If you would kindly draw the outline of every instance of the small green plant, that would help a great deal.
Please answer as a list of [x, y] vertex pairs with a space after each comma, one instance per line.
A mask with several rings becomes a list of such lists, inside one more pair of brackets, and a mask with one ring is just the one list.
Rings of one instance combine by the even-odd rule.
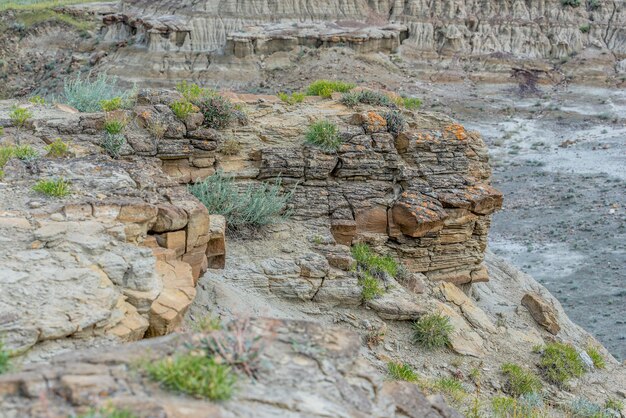
[[605, 406], [604, 404], [605, 409], [614, 411], [619, 412], [621, 412], [624, 408], [624, 404], [622, 401], [612, 398], [610, 398], [605, 401]]
[[582, 398], [575, 398], [570, 404], [566, 406], [566, 410], [572, 418], [611, 418], [615, 417], [613, 411], [605, 408], [586, 399]]
[[580, 6], [580, 0], [561, 0], [561, 2], [562, 6], [566, 7], [567, 6], [574, 8], [576, 8]]
[[225, 155], [231, 156], [239, 154], [242, 148], [242, 146], [240, 142], [233, 138], [228, 138], [230, 139], [225, 140], [221, 148], [221, 153]]
[[223, 215], [226, 219], [229, 230], [234, 231], [255, 228], [270, 224], [277, 223], [290, 214], [285, 210], [292, 193], [282, 193], [280, 178], [272, 185], [265, 183], [258, 185], [250, 185], [245, 188], [238, 188], [235, 184], [233, 177], [219, 171], [203, 181], [189, 186], [189, 191], [195, 196], [206, 206], [210, 213]]
[[491, 406], [494, 418], [547, 418], [551, 416], [545, 408], [542, 399], [533, 394], [534, 395], [524, 395], [517, 399], [506, 396], [494, 397], [491, 402]]
[[100, 107], [103, 111], [107, 112], [111, 112], [122, 108], [124, 104], [123, 99], [120, 97], [116, 97], [109, 99], [100, 101]]
[[330, 152], [334, 152], [338, 150], [343, 142], [339, 135], [337, 126], [333, 123], [326, 121], [317, 121], [310, 125], [306, 133], [306, 142], [324, 150]]
[[384, 256], [380, 256], [373, 252], [371, 248], [366, 244], [360, 243], [354, 245], [351, 250], [353, 256], [356, 261], [358, 266], [373, 275], [378, 276], [383, 274], [387, 274], [393, 277], [397, 276], [399, 269], [398, 263], [389, 255]]
[[397, 135], [404, 130], [407, 124], [405, 119], [400, 112], [393, 110], [385, 113], [383, 116], [385, 118], [387, 125], [387, 130], [394, 135], [398, 136]]
[[70, 187], [71, 183], [61, 178], [57, 179], [40, 180], [33, 186], [33, 190], [51, 197], [65, 197], [71, 193]]
[[590, 24], [580, 25], [579, 29], [581, 32], [582, 33], [588, 33], [590, 30], [591, 26], [589, 25]]
[[585, 370], [584, 364], [575, 348], [571, 345], [563, 343], [555, 342], [546, 345], [543, 350], [539, 364], [540, 369], [544, 378], [549, 382], [560, 388], [566, 388], [569, 380], [582, 376]]
[[305, 99], [305, 95], [304, 93], [294, 92], [290, 94], [284, 93], [280, 92], [282, 93], [278, 93], [278, 96], [281, 100], [289, 105], [293, 105], [295, 104], [302, 103]]
[[421, 100], [417, 98], [407, 97], [401, 97], [400, 102], [401, 105], [405, 108], [409, 110], [416, 110], [421, 106], [422, 102]]
[[5, 349], [4, 344], [2, 340], [0, 340], [0, 375], [7, 372], [9, 370], [10, 364], [10, 359], [9, 352]]
[[364, 273], [359, 275], [358, 282], [362, 289], [362, 296], [365, 301], [369, 301], [381, 296], [385, 293], [385, 289], [378, 279], [368, 273]]
[[419, 376], [415, 372], [408, 364], [404, 363], [388, 362], [387, 365], [388, 370], [388, 374], [391, 378], [395, 380], [399, 380], [411, 382], [415, 382], [419, 380]]
[[201, 332], [205, 333], [222, 329], [222, 324], [220, 318], [209, 314], [199, 319], [193, 323], [193, 330], [197, 332]]
[[111, 117], [106, 120], [104, 124], [104, 129], [108, 134], [112, 135], [116, 135], [121, 133], [125, 128], [127, 124], [127, 120], [122, 117]]
[[196, 108], [191, 102], [184, 100], [180, 100], [171, 104], [170, 107], [173, 112], [177, 118], [184, 121], [189, 115], [189, 114], [193, 113]]
[[450, 344], [450, 335], [453, 330], [453, 327], [448, 317], [438, 313], [421, 316], [413, 325], [413, 341], [421, 346], [430, 349], [437, 349], [445, 347]]
[[232, 121], [236, 118], [235, 109], [230, 100], [218, 94], [215, 94], [202, 99], [196, 103], [200, 110], [204, 116], [204, 125], [210, 128], [221, 129], [228, 127]]
[[23, 128], [28, 120], [33, 116], [32, 112], [28, 109], [19, 107], [14, 105], [9, 115], [10, 120], [15, 127], [19, 129]]
[[588, 0], [587, 3], [587, 7], [589, 11], [594, 11], [600, 8], [601, 7], [601, 3], [600, 0]]
[[13, 157], [17, 158], [23, 161], [31, 161], [37, 159], [39, 156], [35, 149], [28, 145], [24, 145], [22, 146], [17, 146], [13, 148]]
[[76, 416], [76, 418], [138, 418], [132, 411], [126, 409], [122, 409], [112, 406], [107, 406], [96, 410], [92, 410], [84, 414]]
[[349, 92], [344, 94], [341, 99], [341, 102], [345, 105], [349, 107], [354, 107], [359, 104], [367, 104], [377, 106], [395, 107], [396, 106], [395, 102], [386, 95], [382, 93], [370, 90], [362, 90], [357, 92]]
[[592, 346], [588, 346], [585, 351], [586, 351], [589, 356], [592, 360], [595, 368], [598, 369], [603, 369], [606, 367], [606, 363], [604, 357], [602, 356], [597, 348]]
[[68, 155], [69, 151], [69, 145], [60, 139], [62, 138], [57, 138], [50, 144], [45, 147], [47, 153], [47, 157], [54, 158], [62, 158]]
[[136, 87], [128, 91], [123, 91], [116, 87], [117, 78], [108, 76], [104, 73], [99, 74], [96, 78], [91, 78], [89, 73], [84, 79], [80, 73], [74, 78], [65, 80], [63, 89], [59, 101], [75, 108], [81, 112], [97, 112], [102, 109], [101, 102], [117, 98], [123, 102], [123, 107], [128, 107], [132, 104], [133, 98], [136, 93]]
[[518, 365], [510, 363], [506, 363], [501, 366], [502, 373], [506, 376], [507, 380], [505, 387], [507, 393], [514, 397], [518, 397], [522, 395], [533, 393], [539, 393], [542, 389], [542, 384], [540, 378], [530, 371], [524, 369]]
[[233, 394], [236, 381], [236, 377], [232, 371], [231, 367], [216, 360], [202, 355], [183, 354], [177, 357], [162, 360], [147, 366], [147, 371], [151, 379], [159, 382], [168, 389], [179, 392], [216, 401], [229, 399]]
[[309, 85], [307, 89], [307, 95], [312, 96], [320, 96], [325, 98], [329, 98], [335, 92], [346, 93], [353, 89], [356, 85], [351, 83], [347, 83], [339, 81], [327, 80], [317, 80]]
[[115, 159], [119, 158], [121, 154], [122, 146], [126, 143], [126, 139], [124, 135], [120, 134], [113, 134], [106, 132], [102, 141], [101, 146], [105, 151], [108, 155]]
[[462, 382], [455, 378], [451, 377], [442, 377], [432, 382], [431, 387], [432, 390], [437, 393], [442, 393], [446, 398], [450, 399], [453, 403], [458, 404], [467, 396], [467, 391], [463, 385]]
[[204, 97], [208, 97], [217, 94], [214, 90], [203, 88], [198, 85], [194, 83], [189, 83], [186, 81], [182, 81], [176, 85], [176, 90], [182, 94], [186, 100], [193, 103], [199, 100]]
[[42, 106], [45, 105], [45, 100], [42, 96], [36, 95], [34, 96], [33, 96], [28, 99], [31, 104], [36, 105]]

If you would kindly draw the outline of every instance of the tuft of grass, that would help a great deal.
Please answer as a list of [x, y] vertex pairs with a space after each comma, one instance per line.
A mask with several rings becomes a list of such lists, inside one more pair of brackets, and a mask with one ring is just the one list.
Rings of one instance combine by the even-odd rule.
[[61, 178], [57, 179], [40, 180], [33, 186], [33, 190], [51, 197], [65, 197], [71, 193], [70, 187], [71, 183]]
[[119, 158], [121, 154], [121, 150], [126, 141], [125, 135], [120, 134], [113, 134], [106, 132], [104, 137], [101, 143], [101, 146], [108, 155], [115, 159]]
[[604, 408], [610, 410], [620, 412], [624, 409], [624, 404], [622, 401], [612, 398], [610, 398], [605, 401]]
[[100, 107], [103, 111], [108, 112], [118, 110], [122, 108], [124, 104], [123, 99], [120, 97], [114, 97], [114, 98], [103, 100], [100, 101]]
[[408, 364], [404, 363], [388, 362], [387, 365], [388, 370], [388, 374], [392, 379], [396, 380], [400, 380], [410, 382], [416, 382], [419, 380], [419, 376], [417, 374]]
[[581, 32], [581, 33], [585, 34], [589, 32], [591, 28], [590, 24], [580, 25], [579, 29]]
[[337, 126], [333, 123], [326, 121], [317, 121], [310, 125], [306, 133], [306, 142], [324, 150], [328, 152], [336, 152], [340, 147], [343, 142], [339, 135]]
[[226, 155], [231, 156], [239, 154], [242, 148], [242, 144], [233, 138], [228, 138], [230, 139], [225, 140], [220, 150], [222, 154]]
[[104, 129], [108, 134], [112, 135], [116, 135], [122, 133], [125, 128], [127, 124], [127, 120], [123, 117], [112, 117], [107, 119], [104, 124]]
[[236, 109], [230, 100], [218, 94], [215, 94], [201, 99], [195, 103], [204, 116], [204, 126], [216, 129], [222, 129], [228, 127], [232, 121], [236, 120]]
[[450, 344], [450, 335], [453, 330], [453, 327], [448, 317], [438, 313], [421, 316], [413, 325], [413, 341], [420, 346], [430, 349], [437, 349], [445, 347]]
[[569, 415], [567, 416], [574, 418], [614, 418], [615, 416], [612, 410], [605, 408], [586, 399], [582, 398], [574, 398], [565, 408]]
[[463, 385], [462, 382], [455, 378], [451, 377], [443, 377], [436, 380], [431, 384], [430, 389], [435, 392], [441, 393], [454, 404], [459, 404], [467, 395], [467, 391]]
[[7, 372], [9, 370], [10, 366], [10, 359], [9, 352], [5, 349], [4, 344], [2, 340], [0, 340], [0, 375]]
[[222, 324], [220, 318], [209, 314], [195, 321], [192, 327], [195, 332], [201, 332], [205, 333], [222, 329]]
[[381, 285], [380, 281], [369, 273], [365, 273], [359, 276], [358, 283], [362, 289], [361, 293], [364, 300], [367, 301], [371, 300], [383, 295], [385, 292], [385, 288]]
[[597, 348], [592, 346], [588, 346], [585, 351], [586, 351], [589, 356], [592, 360], [595, 368], [598, 369], [603, 369], [607, 366], [605, 360]]
[[385, 118], [388, 132], [389, 132], [396, 136], [406, 128], [407, 124], [405, 119], [400, 112], [394, 110], [387, 112], [382, 116]]
[[380, 256], [374, 253], [368, 245], [363, 243], [359, 243], [354, 245], [351, 250], [352, 254], [356, 261], [358, 266], [359, 266], [368, 272], [374, 275], [379, 275], [384, 272], [395, 278], [398, 273], [399, 265], [390, 255]]
[[409, 110], [416, 110], [420, 107], [421, 107], [422, 102], [421, 100], [417, 98], [407, 97], [401, 97], [399, 101], [401, 105], [405, 108]]
[[0, 3], [0, 11], [9, 10], [35, 10], [48, 9], [63, 6], [93, 2], [98, 0], [13, 0]]
[[32, 96], [27, 100], [31, 103], [31, 104], [41, 106], [45, 105], [45, 100], [42, 96], [36, 95]]
[[180, 100], [171, 104], [170, 107], [173, 112], [177, 118], [184, 121], [187, 117], [197, 109], [191, 102], [184, 100]]
[[136, 90], [123, 91], [116, 86], [117, 77], [110, 77], [104, 73], [99, 74], [93, 79], [88, 73], [84, 78], [80, 73], [74, 78], [65, 80], [63, 89], [59, 101], [75, 108], [81, 112], [97, 112], [102, 109], [101, 104], [103, 101], [107, 101], [118, 98], [122, 100], [123, 107], [127, 107], [131, 106]]
[[561, 3], [563, 7], [570, 6], [568, 7], [576, 8], [580, 6], [580, 0], [561, 0]]
[[325, 98], [329, 98], [335, 92], [346, 93], [353, 89], [356, 85], [351, 83], [347, 83], [339, 81], [333, 80], [317, 80], [310, 84], [307, 89], [307, 95], [312, 96], [320, 96]]
[[174, 358], [168, 358], [147, 366], [147, 371], [151, 379], [159, 382], [165, 387], [170, 390], [216, 401], [229, 399], [233, 394], [236, 381], [236, 377], [228, 365], [222, 364], [215, 359], [200, 355], [185, 354]]
[[60, 139], [62, 138], [57, 138], [50, 144], [45, 147], [47, 154], [46, 156], [50, 158], [62, 158], [68, 155], [69, 151], [69, 145]]
[[19, 129], [23, 128], [28, 120], [33, 116], [32, 112], [28, 109], [19, 107], [14, 105], [9, 115], [9, 117], [13, 125]]
[[356, 92], [349, 92], [344, 94], [341, 99], [341, 102], [345, 105], [349, 107], [354, 107], [359, 104], [367, 104], [377, 106], [396, 107], [395, 102], [388, 96], [382, 93], [370, 90], [364, 90]]
[[585, 372], [584, 363], [573, 345], [557, 342], [546, 344], [543, 350], [539, 365], [543, 376], [548, 382], [553, 384], [560, 388], [566, 388], [568, 384], [569, 380], [582, 376]]
[[303, 102], [305, 98], [305, 94], [304, 93], [294, 92], [290, 94], [285, 93], [281, 92], [282, 93], [278, 93], [278, 97], [284, 102], [290, 105], [298, 104]]
[[200, 87], [200, 86], [194, 83], [188, 83], [187, 81], [183, 81], [176, 84], [176, 90], [182, 94], [186, 100], [193, 103], [203, 98], [212, 96], [216, 94], [215, 90]]
[[287, 203], [291, 197], [291, 193], [282, 193], [280, 178], [272, 185], [265, 183], [258, 185], [252, 185], [240, 190], [235, 184], [233, 177], [220, 171], [201, 182], [189, 186], [189, 191], [205, 205], [210, 213], [222, 215], [226, 218], [228, 228], [232, 231], [249, 229], [279, 222], [290, 214], [286, 211]]
[[505, 386], [506, 392], [514, 397], [518, 397], [522, 395], [533, 393], [539, 393], [542, 389], [543, 385], [539, 377], [530, 371], [524, 369], [518, 365], [510, 363], [506, 363], [501, 366], [502, 373], [508, 378]]
[[494, 417], [499, 418], [546, 418], [550, 415], [544, 406], [543, 399], [535, 394], [530, 395], [523, 395], [517, 399], [507, 396], [494, 397], [491, 402], [491, 408]]
[[95, 410], [91, 410], [87, 413], [76, 416], [76, 418], [138, 418], [132, 411], [126, 409], [122, 409], [112, 406], [108, 406]]
[[13, 147], [12, 156], [19, 159], [23, 161], [31, 161], [37, 159], [39, 156], [35, 149], [28, 145], [24, 145], [22, 146], [17, 146]]

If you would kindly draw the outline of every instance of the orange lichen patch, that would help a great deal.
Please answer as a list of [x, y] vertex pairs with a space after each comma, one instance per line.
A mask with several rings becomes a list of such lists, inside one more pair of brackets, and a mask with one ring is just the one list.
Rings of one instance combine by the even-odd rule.
[[367, 123], [369, 131], [377, 131], [384, 127], [388, 126], [387, 125], [386, 119], [377, 113], [373, 111], [369, 111], [367, 114]]
[[422, 141], [434, 141], [435, 139], [435, 137], [429, 133], [424, 133], [426, 134], [420, 133], [417, 136], [416, 144]]
[[468, 137], [467, 133], [465, 129], [461, 124], [456, 123], [454, 124], [448, 125], [448, 126], [444, 128], [444, 134], [449, 133], [453, 134], [458, 140], [466, 140]]

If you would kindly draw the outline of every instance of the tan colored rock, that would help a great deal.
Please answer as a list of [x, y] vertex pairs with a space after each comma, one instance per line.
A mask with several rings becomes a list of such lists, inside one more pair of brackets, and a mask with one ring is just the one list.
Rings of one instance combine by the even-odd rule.
[[192, 270], [192, 275], [194, 279], [194, 285], [202, 274], [207, 271], [208, 262], [206, 254], [207, 250], [207, 244], [202, 244], [186, 252], [182, 257], [182, 261], [187, 263], [191, 266]]
[[387, 289], [385, 293], [381, 296], [366, 302], [367, 306], [378, 313], [381, 318], [392, 320], [416, 320], [428, 311], [428, 307], [424, 302], [419, 300], [414, 294], [408, 292], [398, 283], [394, 279], [390, 279], [390, 283], [386, 283]]
[[187, 213], [183, 209], [171, 204], [160, 204], [158, 207], [157, 219], [155, 223], [152, 227], [153, 231], [158, 233], [170, 231], [176, 231], [182, 229], [187, 225], [188, 219]]
[[207, 246], [206, 253], [208, 268], [218, 269], [222, 269], [225, 267], [226, 255], [226, 239], [225, 237], [226, 221], [224, 217], [220, 215], [210, 215], [210, 224], [209, 229], [210, 237]]
[[495, 326], [482, 309], [475, 305], [473, 301], [460, 289], [455, 285], [451, 283], [442, 283], [438, 286], [440, 291], [446, 300], [458, 306], [467, 320], [475, 327], [492, 333], [498, 332]]
[[181, 231], [168, 232], [161, 234], [154, 235], [159, 245], [164, 248], [169, 249], [174, 251], [177, 257], [181, 257], [185, 253], [187, 246], [186, 232], [183, 230], [179, 230]]
[[333, 220], [331, 223], [331, 232], [334, 238], [338, 244], [350, 246], [352, 243], [352, 241], [357, 232], [357, 225], [356, 221], [352, 220]]
[[357, 211], [355, 215], [356, 229], [358, 233], [374, 233], [387, 234], [387, 209], [382, 206], [376, 206], [374, 207]]
[[520, 303], [527, 308], [535, 321], [553, 335], [557, 335], [561, 328], [559, 324], [557, 313], [551, 305], [539, 294], [535, 292], [531, 292], [524, 295]]
[[450, 319], [450, 322], [453, 327], [450, 337], [450, 343], [452, 350], [459, 354], [476, 357], [480, 358], [484, 356], [484, 347], [483, 340], [468, 324], [465, 319], [454, 310], [445, 304], [437, 301], [437, 310]]
[[430, 232], [435, 232], [441, 230], [444, 225], [444, 221], [448, 216], [446, 212], [438, 201], [416, 192], [403, 192], [402, 196], [394, 205], [392, 209], [393, 221], [404, 234], [413, 237], [421, 237]]
[[118, 216], [118, 220], [124, 222], [131, 222], [136, 223], [151, 222], [155, 221], [158, 213], [158, 209], [156, 206], [146, 203], [131, 203], [129, 204], [122, 205]]

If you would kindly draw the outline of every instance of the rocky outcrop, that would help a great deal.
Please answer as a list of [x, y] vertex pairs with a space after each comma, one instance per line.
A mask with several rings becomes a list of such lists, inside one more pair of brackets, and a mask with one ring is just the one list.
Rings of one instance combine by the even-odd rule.
[[297, 417], [359, 417], [461, 417], [459, 413], [448, 407], [440, 396], [425, 397], [414, 383], [402, 382], [388, 382], [359, 355], [361, 345], [357, 335], [337, 328], [326, 328], [314, 323], [302, 321], [256, 320], [254, 324], [253, 336], [261, 338], [263, 367], [254, 382], [241, 375], [234, 398], [229, 401], [217, 403], [169, 393], [147, 378], [135, 364], [186, 352], [186, 343], [198, 340], [202, 335], [175, 335], [118, 347], [105, 353], [90, 351], [55, 358], [49, 365], [28, 367], [18, 374], [0, 377], [0, 400], [3, 418], [46, 415], [51, 418], [72, 416], [93, 407], [112, 405], [130, 411], [138, 417], [215, 417], [219, 416], [256, 417], [292, 416]]

